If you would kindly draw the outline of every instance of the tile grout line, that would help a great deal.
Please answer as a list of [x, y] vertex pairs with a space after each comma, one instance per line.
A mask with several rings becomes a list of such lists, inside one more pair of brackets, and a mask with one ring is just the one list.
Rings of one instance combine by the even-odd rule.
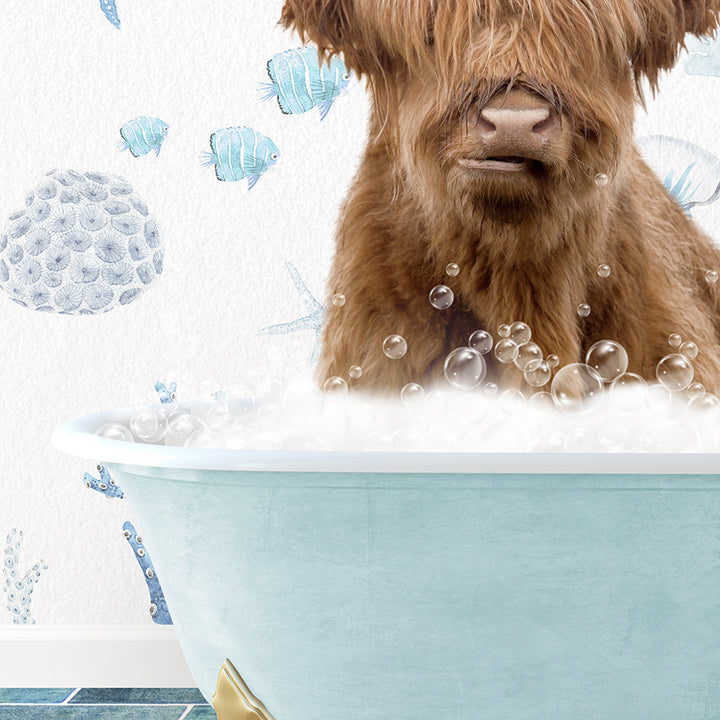
[[79, 693], [82, 688], [78, 687], [63, 701], [59, 704], [63, 705], [67, 705], [70, 701], [74, 697]]
[[188, 716], [192, 709], [193, 709], [194, 705], [188, 705], [178, 719], [179, 720], [183, 720]]

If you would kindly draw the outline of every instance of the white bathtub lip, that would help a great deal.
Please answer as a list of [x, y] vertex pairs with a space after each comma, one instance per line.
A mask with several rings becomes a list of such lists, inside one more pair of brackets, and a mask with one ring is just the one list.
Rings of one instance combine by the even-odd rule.
[[56, 429], [52, 437], [52, 445], [60, 451], [102, 462], [137, 466], [199, 470], [234, 470], [280, 472], [394, 473], [555, 474], [652, 474], [675, 475], [720, 475], [720, 453], [521, 453], [413, 452], [285, 451], [192, 449], [188, 448], [123, 442], [99, 437], [93, 432], [103, 424], [128, 415], [127, 409], [92, 414], [69, 421]]

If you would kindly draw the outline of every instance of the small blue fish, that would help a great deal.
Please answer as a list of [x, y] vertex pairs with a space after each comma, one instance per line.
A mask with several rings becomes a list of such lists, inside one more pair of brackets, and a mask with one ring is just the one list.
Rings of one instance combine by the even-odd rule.
[[164, 383], [159, 381], [155, 383], [154, 388], [158, 394], [162, 404], [166, 404], [173, 403], [176, 398], [176, 393], [177, 385], [175, 382], [171, 382], [167, 388]]
[[275, 164], [281, 154], [275, 144], [270, 138], [247, 126], [238, 126], [218, 130], [210, 136], [211, 153], [201, 153], [202, 166], [207, 167], [214, 164], [217, 178], [223, 181], [236, 181], [244, 178], [248, 178], [248, 190], [252, 189], [262, 174]]
[[102, 465], [98, 465], [97, 468], [100, 474], [100, 479], [98, 479], [88, 473], [84, 473], [83, 479], [87, 487], [101, 493], [107, 497], [112, 497], [121, 499], [125, 496], [122, 490], [111, 477], [109, 471]]
[[107, 18], [116, 28], [120, 28], [120, 21], [117, 13], [115, 0], [100, 0], [100, 5], [103, 12]]
[[267, 62], [267, 70], [272, 82], [259, 84], [258, 94], [263, 101], [277, 97], [280, 109], [285, 114], [305, 113], [317, 105], [321, 121], [325, 118], [336, 98], [348, 87], [351, 76], [342, 60], [335, 56], [330, 60], [330, 64], [319, 64], [317, 48], [310, 46], [280, 52], [274, 56]]
[[160, 119], [144, 116], [140, 116], [124, 124], [119, 130], [124, 142], [117, 144], [120, 150], [130, 149], [131, 154], [136, 158], [154, 150], [157, 157], [169, 128], [166, 123]]

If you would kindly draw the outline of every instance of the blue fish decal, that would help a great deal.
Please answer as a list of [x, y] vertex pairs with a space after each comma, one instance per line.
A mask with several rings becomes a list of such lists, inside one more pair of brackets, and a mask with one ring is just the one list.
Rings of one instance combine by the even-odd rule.
[[270, 138], [247, 126], [238, 126], [218, 130], [210, 136], [211, 153], [202, 153], [200, 157], [205, 167], [214, 165], [217, 178], [223, 181], [236, 181], [244, 178], [248, 178], [248, 190], [252, 189], [263, 173], [276, 163], [280, 155], [277, 146]]
[[154, 388], [158, 394], [162, 404], [169, 404], [174, 402], [176, 398], [176, 393], [177, 385], [175, 382], [171, 382], [167, 388], [164, 383], [159, 381], [155, 383]]
[[261, 100], [269, 100], [277, 96], [280, 109], [285, 114], [293, 114], [304, 113], [317, 106], [322, 120], [326, 117], [334, 101], [349, 85], [351, 76], [342, 60], [335, 56], [327, 63], [319, 64], [317, 47], [307, 46], [282, 52], [273, 56], [267, 63], [267, 71], [272, 83], [261, 83], [257, 89]]
[[100, 0], [100, 5], [103, 12], [107, 18], [116, 28], [120, 28], [120, 21], [117, 13], [115, 0]]
[[142, 156], [154, 150], [157, 157], [168, 130], [168, 126], [162, 119], [145, 116], [140, 116], [124, 124], [120, 129], [120, 133], [124, 141], [118, 144], [118, 148], [123, 151], [129, 149], [134, 157]]
[[111, 477], [109, 471], [102, 464], [96, 467], [100, 474], [100, 478], [98, 479], [88, 473], [84, 473], [83, 480], [88, 488], [92, 489], [108, 497], [123, 499], [124, 495], [122, 490]]
[[154, 622], [161, 625], [169, 625], [173, 624], [162, 589], [149, 556], [143, 545], [143, 541], [131, 523], [128, 521], [123, 524], [123, 534], [133, 550], [136, 558], [143, 572], [150, 595], [151, 602], [150, 613]]

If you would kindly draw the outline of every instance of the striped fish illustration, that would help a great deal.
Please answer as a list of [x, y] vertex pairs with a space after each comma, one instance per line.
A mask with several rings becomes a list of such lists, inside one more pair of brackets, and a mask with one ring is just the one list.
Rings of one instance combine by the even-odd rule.
[[282, 52], [273, 56], [267, 63], [267, 70], [272, 82], [259, 84], [258, 92], [261, 99], [268, 100], [277, 97], [280, 109], [285, 114], [305, 113], [317, 105], [321, 120], [325, 118], [336, 98], [348, 87], [351, 76], [344, 64], [338, 57], [333, 57], [329, 64], [319, 64], [317, 47], [307, 46]]
[[158, 155], [168, 130], [167, 124], [160, 119], [146, 116], [140, 116], [124, 124], [119, 130], [124, 142], [118, 144], [120, 151], [128, 149], [135, 158], [146, 154], [152, 150]]
[[252, 189], [262, 174], [275, 164], [279, 157], [279, 150], [270, 138], [247, 126], [238, 126], [218, 130], [210, 136], [211, 153], [200, 153], [204, 168], [214, 164], [217, 178], [223, 181], [236, 181], [244, 178], [248, 178], [248, 189]]

